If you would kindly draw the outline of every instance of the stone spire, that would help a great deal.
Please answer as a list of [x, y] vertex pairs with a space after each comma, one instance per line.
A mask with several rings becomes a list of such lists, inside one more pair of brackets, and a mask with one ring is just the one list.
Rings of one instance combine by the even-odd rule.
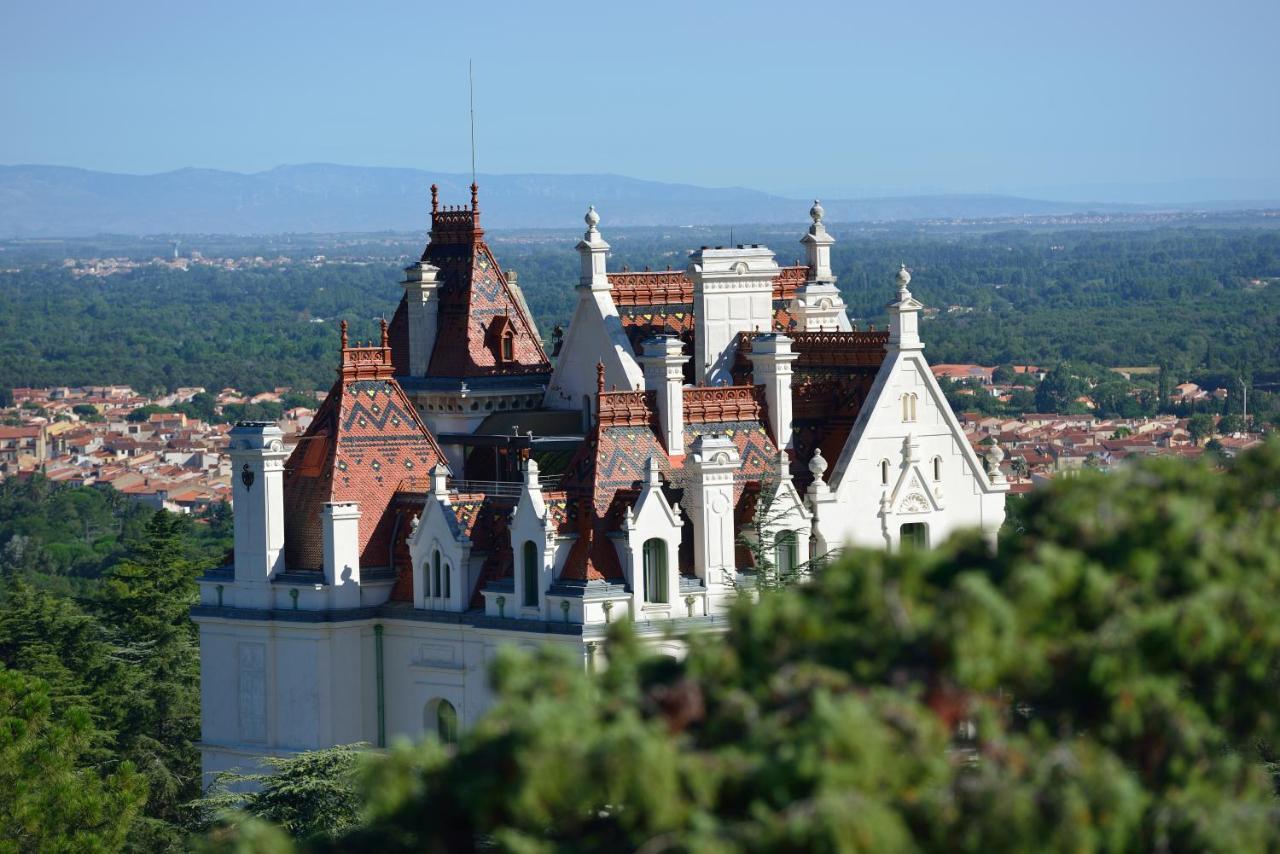
[[915, 299], [908, 288], [912, 277], [903, 263], [896, 277], [897, 289], [897, 299], [888, 305], [890, 335], [886, 348], [889, 352], [902, 351], [921, 351], [924, 346], [920, 339], [918, 325], [920, 312], [924, 305]]
[[607, 275], [607, 254], [611, 246], [603, 239], [597, 227], [601, 219], [593, 206], [590, 206], [584, 217], [587, 228], [576, 247], [581, 259], [580, 287], [588, 288], [594, 291], [600, 290], [609, 291], [609, 286]]

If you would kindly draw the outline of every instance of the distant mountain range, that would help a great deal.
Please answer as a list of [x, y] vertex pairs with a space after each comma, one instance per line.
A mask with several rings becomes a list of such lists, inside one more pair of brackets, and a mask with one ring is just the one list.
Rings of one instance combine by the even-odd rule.
[[[61, 166], [26, 165], [0, 166], [0, 237], [73, 237], [100, 234], [241, 234], [400, 231], [426, 229], [430, 183], [440, 184], [442, 205], [468, 203], [470, 176], [407, 169], [308, 164], [279, 167], [253, 174], [191, 168], [151, 175], [114, 174]], [[575, 228], [589, 203], [597, 206], [607, 226], [769, 224], [805, 221], [810, 202], [742, 188], [708, 188], [641, 180], [614, 175], [482, 174], [479, 178], [482, 222], [490, 228]], [[823, 199], [828, 218], [832, 223], [900, 220], [1062, 215], [1081, 212], [1133, 212], [1149, 210], [1216, 210], [1277, 205], [1257, 201], [1145, 205], [1060, 202], [995, 195], [937, 195], [856, 199]]]

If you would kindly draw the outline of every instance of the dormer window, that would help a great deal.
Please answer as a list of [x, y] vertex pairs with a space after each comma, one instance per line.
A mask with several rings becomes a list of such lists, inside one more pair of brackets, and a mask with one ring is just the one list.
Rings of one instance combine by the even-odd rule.
[[515, 362], [514, 346], [515, 342], [515, 328], [508, 316], [503, 315], [496, 318], [490, 327], [488, 337], [490, 346], [498, 364], [510, 364]]

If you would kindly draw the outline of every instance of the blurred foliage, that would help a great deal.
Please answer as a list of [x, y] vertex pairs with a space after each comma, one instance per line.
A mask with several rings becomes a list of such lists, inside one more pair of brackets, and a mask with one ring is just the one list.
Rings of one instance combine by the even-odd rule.
[[[553, 649], [505, 652], [495, 669], [498, 704], [451, 748], [432, 741], [368, 760], [361, 825], [332, 840], [311, 840], [309, 850], [376, 851], [829, 850], [852, 851], [1254, 851], [1280, 848], [1278, 781], [1280, 637], [1280, 443], [1273, 442], [1216, 471], [1205, 464], [1157, 458], [1105, 476], [1085, 473], [1024, 497], [996, 556], [974, 538], [959, 538], [933, 552], [859, 552], [820, 573], [812, 583], [771, 591], [734, 609], [726, 636], [693, 636], [685, 661], [650, 655], [624, 624], [615, 627], [602, 673], [583, 673], [579, 659]], [[289, 850], [288, 841], [254, 826], [211, 843], [222, 850]]]

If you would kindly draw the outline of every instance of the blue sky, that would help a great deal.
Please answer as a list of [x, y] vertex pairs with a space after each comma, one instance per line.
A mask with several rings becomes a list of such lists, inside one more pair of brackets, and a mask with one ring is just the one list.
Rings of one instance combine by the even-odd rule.
[[1138, 194], [1143, 185], [1196, 182], [1207, 197], [1230, 185], [1244, 199], [1253, 180], [1280, 186], [1280, 73], [1275, 62], [1280, 0], [935, 2], [589, 2], [210, 2], [8, 2], [0, 10], [0, 163], [50, 163], [126, 172], [153, 172], [189, 166], [255, 171], [281, 164], [317, 161], [467, 171], [467, 60], [475, 59], [479, 168], [485, 172], [601, 172], [714, 186], [738, 185], [795, 195], [864, 195], [921, 192], [1017, 192], [1070, 197]]

